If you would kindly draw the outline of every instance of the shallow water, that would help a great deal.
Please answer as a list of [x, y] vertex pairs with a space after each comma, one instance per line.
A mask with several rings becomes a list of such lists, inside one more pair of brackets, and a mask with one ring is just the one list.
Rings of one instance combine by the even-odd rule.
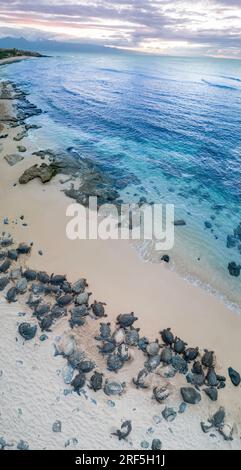
[[[185, 218], [186, 227], [175, 227], [175, 247], [170, 253], [174, 265], [182, 274], [196, 280], [216, 291], [228, 300], [241, 306], [240, 279], [229, 276], [227, 266], [230, 261], [241, 263], [241, 241], [233, 248], [226, 248], [227, 235], [231, 235], [241, 221], [240, 199], [241, 193], [241, 167], [240, 163], [241, 149], [241, 61], [227, 60], [155, 57], [123, 54], [110, 55], [78, 54], [17, 63], [1, 68], [1, 76], [13, 80], [30, 93], [30, 100], [38, 105], [45, 113], [30, 120], [42, 124], [42, 129], [30, 133], [30, 138], [40, 143], [47, 140], [48, 146], [65, 149], [72, 146], [83, 156], [87, 156], [100, 163], [104, 171], [113, 176], [124, 200], [137, 201], [144, 196], [149, 201], [175, 203], [175, 218]], [[157, 259], [157, 254], [150, 251], [148, 247], [141, 251], [143, 256]], [[204, 227], [207, 221], [211, 223], [211, 228]]]

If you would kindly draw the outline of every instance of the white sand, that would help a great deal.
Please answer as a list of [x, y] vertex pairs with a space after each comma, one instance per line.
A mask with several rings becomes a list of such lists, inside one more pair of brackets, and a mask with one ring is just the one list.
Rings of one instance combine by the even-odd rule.
[[31, 56], [27, 56], [23, 55], [21, 56], [11, 57], [3, 59], [0, 59], [0, 66], [3, 65], [10, 64], [16, 62], [18, 62], [22, 60], [30, 59], [34, 59], [37, 57]]
[[[0, 225], [0, 230], [9, 230], [17, 241], [34, 241], [33, 253], [27, 263], [31, 267], [46, 270], [50, 273], [67, 273], [70, 282], [83, 276], [87, 278], [94, 297], [107, 303], [107, 313], [113, 321], [120, 312], [135, 311], [139, 319], [138, 323], [144, 334], [154, 339], [161, 328], [169, 326], [190, 345], [215, 350], [217, 357], [217, 371], [226, 375], [228, 365], [240, 370], [241, 333], [241, 318], [225, 306], [216, 298], [197, 287], [191, 286], [166, 266], [142, 262], [127, 241], [69, 241], [65, 236], [66, 208], [72, 201], [58, 191], [63, 188], [58, 182], [59, 176], [44, 186], [36, 180], [24, 185], [13, 186], [25, 168], [40, 160], [31, 156], [32, 149], [29, 140], [23, 139], [20, 143], [28, 148], [23, 161], [11, 168], [3, 158], [5, 154], [16, 153], [17, 143], [11, 139], [19, 132], [19, 128], [7, 130], [9, 137], [1, 140], [2, 148], [0, 155], [0, 220], [8, 216], [10, 225]], [[78, 440], [77, 448], [85, 449], [116, 448], [128, 448], [133, 441], [133, 448], [140, 448], [140, 442], [145, 439], [150, 443], [153, 437], [160, 437], [165, 449], [178, 448], [197, 449], [214, 448], [240, 448], [240, 426], [241, 422], [240, 387], [236, 388], [227, 379], [227, 387], [219, 392], [218, 402], [212, 403], [203, 392], [201, 405], [190, 406], [184, 415], [179, 415], [173, 423], [167, 423], [163, 418], [157, 426], [153, 421], [153, 415], [160, 415], [164, 407], [155, 403], [149, 391], [137, 391], [131, 385], [121, 399], [114, 398], [116, 405], [113, 409], [105, 403], [109, 400], [103, 393], [93, 394], [87, 389], [88, 396], [97, 399], [98, 405], [75, 394], [64, 396], [63, 389], [67, 388], [58, 372], [66, 362], [60, 357], [53, 357], [53, 341], [56, 336], [69, 331], [66, 320], [60, 320], [47, 341], [41, 343], [39, 339], [23, 344], [22, 339], [15, 340], [19, 318], [16, 312], [27, 311], [22, 305], [8, 306], [3, 299], [0, 305], [0, 338], [3, 374], [0, 380], [0, 392], [2, 396], [2, 409], [0, 417], [0, 434], [15, 444], [20, 438], [28, 441], [31, 448], [63, 448], [66, 440], [76, 436]], [[200, 422], [216, 411], [220, 405], [224, 405], [227, 412], [227, 423], [235, 424], [234, 441], [226, 442], [215, 432], [216, 437], [210, 437], [201, 431]], [[114, 428], [119, 427], [122, 419], [129, 418], [133, 420], [133, 431], [128, 442], [121, 443], [110, 435]], [[181, 401], [178, 387], [184, 378], [172, 379], [174, 390], [169, 403], [176, 409]], [[133, 374], [134, 364], [129, 364], [119, 376], [129, 383]], [[58, 434], [52, 432], [52, 424], [57, 418], [62, 421], [62, 432]], [[19, 218], [23, 213], [28, 226], [24, 228], [19, 222]], [[151, 426], [155, 430], [152, 436], [145, 433]], [[96, 355], [94, 348], [90, 348], [91, 356]], [[39, 256], [38, 249], [43, 250], [43, 256]], [[18, 217], [18, 224], [13, 223]]]

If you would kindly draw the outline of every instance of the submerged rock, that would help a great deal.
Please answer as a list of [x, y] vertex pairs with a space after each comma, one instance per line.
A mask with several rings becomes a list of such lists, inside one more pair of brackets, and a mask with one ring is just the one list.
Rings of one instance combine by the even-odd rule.
[[228, 265], [228, 270], [230, 275], [234, 277], [239, 277], [241, 269], [240, 265], [238, 265], [234, 262], [230, 262]]

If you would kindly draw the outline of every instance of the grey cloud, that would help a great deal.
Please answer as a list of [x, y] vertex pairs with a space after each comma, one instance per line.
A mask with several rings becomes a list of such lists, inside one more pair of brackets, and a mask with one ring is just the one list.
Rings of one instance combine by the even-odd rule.
[[[4, 21], [3, 14], [10, 19], [5, 19], [6, 27], [25, 16], [32, 19], [38, 26], [38, 21], [42, 20], [62, 23], [76, 28], [85, 22], [94, 26], [103, 27], [96, 22], [101, 18], [104, 29], [106, 20], [118, 20], [123, 22], [122, 27], [106, 26], [106, 29], [115, 30], [111, 40], [113, 45], [137, 47], [143, 40], [154, 39], [173, 41], [188, 41], [189, 43], [203, 45], [203, 47], [222, 48], [241, 48], [241, 31], [235, 28], [205, 31], [201, 28], [194, 33], [188, 27], [192, 20], [187, 10], [177, 15], [177, 4], [182, 4], [182, 0], [87, 0], [75, 0], [71, 4], [60, 0], [1, 0], [0, 11], [1, 21]], [[213, 11], [218, 13], [222, 11], [232, 20], [237, 18], [235, 14], [237, 7], [241, 7], [241, 0], [211, 0]], [[208, 15], [208, 11], [201, 12], [197, 11], [196, 17], [202, 19]], [[163, 5], [167, 6], [166, 11], [159, 9]], [[188, 1], [193, 9], [193, 0]], [[31, 34], [30, 27], [27, 32]], [[132, 23], [131, 27], [127, 22]]]

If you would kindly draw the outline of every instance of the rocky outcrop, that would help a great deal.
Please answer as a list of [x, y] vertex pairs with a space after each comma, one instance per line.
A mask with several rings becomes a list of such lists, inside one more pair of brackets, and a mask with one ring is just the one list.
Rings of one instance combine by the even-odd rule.
[[17, 154], [12, 154], [10, 155], [5, 155], [4, 158], [10, 166], [13, 166], [24, 159], [25, 158], [21, 155]]
[[60, 170], [60, 167], [57, 165], [52, 163], [48, 165], [44, 163], [43, 162], [40, 166], [36, 164], [24, 171], [24, 173], [20, 176], [19, 181], [20, 184], [25, 184], [32, 180], [39, 177], [42, 183], [46, 183], [50, 181]]

